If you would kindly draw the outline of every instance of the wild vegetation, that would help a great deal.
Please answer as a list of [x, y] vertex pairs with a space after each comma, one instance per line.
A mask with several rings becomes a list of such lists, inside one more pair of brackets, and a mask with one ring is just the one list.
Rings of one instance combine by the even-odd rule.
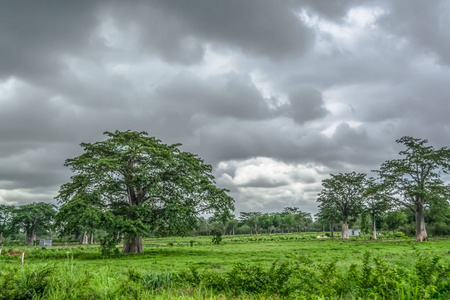
[[[144, 254], [124, 254], [116, 247], [106, 255], [102, 254], [99, 246], [85, 246], [29, 247], [6, 246], [4, 250], [18, 249], [26, 251], [25, 265], [21, 267], [17, 257], [7, 255], [3, 252], [0, 256], [0, 299], [203, 299], [400, 299], [447, 299], [450, 295], [450, 240], [434, 240], [428, 243], [414, 243], [408, 238], [385, 233], [378, 241], [368, 241], [368, 236], [358, 237], [352, 236], [348, 241], [317, 238], [316, 234], [306, 233], [271, 234], [223, 236], [220, 243], [214, 243], [211, 236], [176, 238], [172, 237], [143, 239]], [[16, 263], [7, 262], [15, 259]]]

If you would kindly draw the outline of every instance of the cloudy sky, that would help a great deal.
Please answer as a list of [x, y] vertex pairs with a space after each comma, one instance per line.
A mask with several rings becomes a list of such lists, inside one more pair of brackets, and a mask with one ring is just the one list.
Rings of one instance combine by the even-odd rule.
[[60, 185], [68, 181], [71, 174], [63, 165], [65, 160], [81, 154], [80, 143], [102, 140], [104, 131], [127, 130], [145, 131], [167, 143], [183, 143], [182, 149], [197, 154], [213, 166], [218, 185], [229, 189], [236, 202], [236, 211], [279, 211], [286, 206], [296, 206], [312, 214], [317, 211], [316, 197], [321, 188], [321, 181], [331, 173], [370, 172], [386, 160], [395, 158], [400, 149], [395, 140], [405, 135], [428, 139], [435, 148], [450, 144], [450, 1], [375, 0], [371, 1], [339, 0], [334, 1], [254, 0], [53, 1], [49, 0], [0, 0], [0, 203], [18, 205], [38, 201], [53, 202]]

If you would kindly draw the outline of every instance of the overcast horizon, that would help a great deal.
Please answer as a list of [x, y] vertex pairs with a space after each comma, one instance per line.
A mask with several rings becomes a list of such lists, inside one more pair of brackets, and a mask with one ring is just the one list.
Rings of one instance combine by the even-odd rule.
[[354, 172], [369, 173], [387, 159], [394, 159], [402, 148], [394, 142], [403, 136], [428, 139], [431, 146], [449, 146], [450, 75], [450, 2], [407, 0], [340, 1], [201, 0], [105, 1], [43, 1], [0, 0], [0, 204], [21, 205], [40, 201], [54, 203], [60, 186], [69, 180], [71, 172], [63, 166], [65, 160], [81, 154], [80, 143], [104, 140], [103, 131], [128, 130], [144, 131], [168, 144], [182, 143], [181, 149], [198, 155], [213, 167], [218, 186], [229, 189], [237, 211], [276, 212], [287, 206], [295, 206], [306, 212], [315, 213], [322, 180], [332, 174]]

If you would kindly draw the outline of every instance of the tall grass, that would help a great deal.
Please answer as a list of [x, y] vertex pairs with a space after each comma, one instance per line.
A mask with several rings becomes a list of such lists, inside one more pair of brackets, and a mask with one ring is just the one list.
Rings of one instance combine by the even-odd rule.
[[411, 243], [405, 240], [388, 240], [373, 242], [362, 241], [318, 240], [308, 236], [304, 239], [300, 236], [286, 234], [285, 236], [261, 235], [251, 240], [246, 237], [224, 237], [220, 245], [214, 245], [209, 237], [201, 238], [170, 238], [146, 240], [145, 244], [154, 244], [144, 248], [146, 254], [140, 255], [110, 253], [103, 256], [99, 246], [54, 247], [50, 248], [30, 247], [25, 249], [28, 254], [24, 267], [19, 263], [3, 263], [11, 257], [0, 255], [0, 299], [303, 299], [450, 299], [450, 242]]
[[336, 266], [336, 261], [318, 263], [304, 259], [300, 256], [289, 261], [274, 261], [269, 268], [254, 264], [236, 263], [231, 270], [224, 272], [210, 270], [201, 272], [195, 267], [179, 272], [155, 272], [151, 270], [130, 268], [120, 272], [114, 272], [107, 266], [94, 270], [86, 270], [70, 257], [66, 258], [64, 262], [57, 264], [20, 266], [16, 265], [3, 266], [0, 272], [0, 299], [165, 299], [204, 299], [208, 298], [217, 299], [237, 298], [250, 299], [415, 299], [450, 299], [450, 265], [442, 263], [438, 256], [428, 256], [416, 250], [413, 268], [408, 268], [387, 262], [381, 258], [365, 252], [362, 260], [340, 270]]

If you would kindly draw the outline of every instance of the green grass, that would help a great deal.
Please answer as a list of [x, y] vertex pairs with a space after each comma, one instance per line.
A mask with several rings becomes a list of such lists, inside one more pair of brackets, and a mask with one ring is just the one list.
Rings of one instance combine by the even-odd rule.
[[[370, 254], [369, 269], [385, 274], [398, 293], [396, 297], [407, 299], [415, 295], [417, 299], [437, 297], [448, 289], [450, 294], [449, 277], [442, 279], [443, 285], [424, 283], [426, 277], [436, 278], [440, 267], [450, 269], [450, 240], [438, 240], [419, 244], [406, 239], [369, 241], [361, 238], [348, 241], [319, 239], [314, 234], [265, 234], [256, 236], [224, 236], [222, 245], [212, 245], [211, 237], [155, 238], [144, 240], [144, 254], [113, 254], [108, 257], [102, 256], [98, 246], [18, 247], [3, 247], [3, 249], [26, 250], [25, 265], [21, 267], [19, 257], [0, 256], [0, 294], [0, 299], [14, 299], [14, 295], [1, 296], [9, 289], [18, 293], [29, 290], [31, 297], [49, 299], [198, 299], [219, 297], [234, 298], [282, 298], [283, 291], [279, 285], [264, 291], [265, 285], [261, 286], [261, 295], [242, 286], [239, 291], [234, 291], [232, 285], [239, 286], [233, 278], [245, 281], [246, 275], [250, 278], [266, 278], [267, 282], [276, 282], [278, 278], [292, 274], [289, 284], [297, 287], [285, 295], [294, 295], [308, 298], [308, 284], [320, 292], [314, 297], [340, 297], [351, 299], [360, 295], [372, 299], [369, 292], [359, 291], [364, 285], [362, 274], [364, 267], [364, 257]], [[322, 280], [328, 276], [335, 279], [334, 290], [329, 290]], [[346, 290], [345, 281], [354, 282], [348, 278], [352, 273], [355, 267], [354, 290]], [[379, 275], [373, 277], [373, 286], [385, 284], [376, 282]], [[440, 256], [438, 264], [433, 265], [432, 257]], [[344, 294], [339, 296], [338, 289]], [[372, 293], [381, 293], [374, 289]], [[7, 260], [18, 263], [3, 262]], [[405, 272], [403, 277], [397, 276]]]

